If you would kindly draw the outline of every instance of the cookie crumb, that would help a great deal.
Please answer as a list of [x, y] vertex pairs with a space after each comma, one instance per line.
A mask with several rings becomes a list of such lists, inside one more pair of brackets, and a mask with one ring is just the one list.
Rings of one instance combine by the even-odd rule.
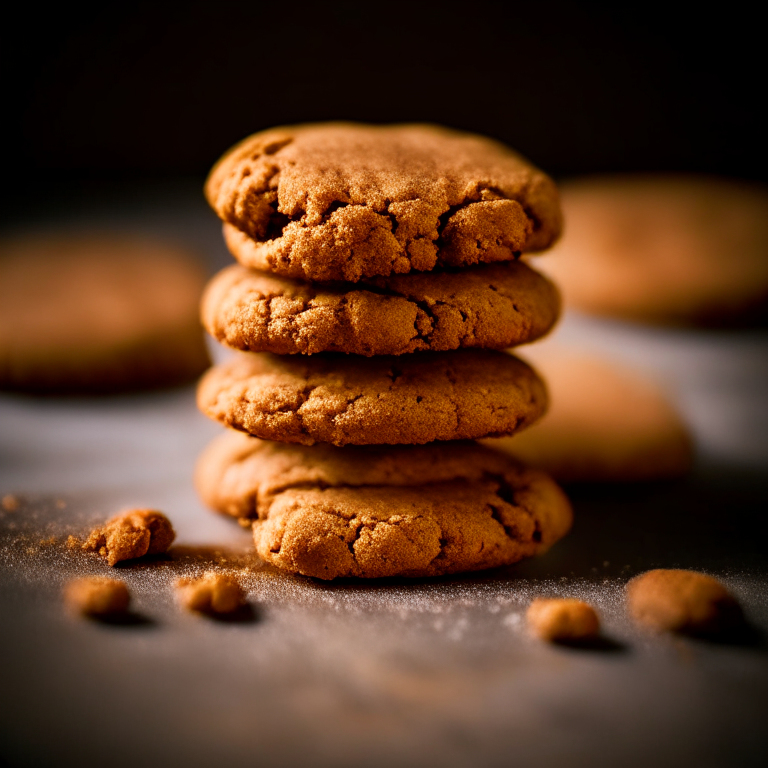
[[12, 512], [17, 510], [20, 505], [20, 499], [16, 496], [12, 494], [7, 494], [2, 497], [0, 504], [4, 511]]
[[69, 549], [79, 549], [83, 547], [81, 540], [75, 536], [70, 534], [67, 538], [66, 543], [66, 547]]
[[600, 628], [599, 619], [593, 607], [587, 603], [574, 598], [536, 598], [529, 607], [526, 617], [529, 627], [538, 638], [545, 641], [565, 643], [592, 640], [598, 636]]
[[82, 546], [83, 551], [97, 552], [108, 561], [109, 565], [113, 566], [121, 561], [145, 556], [165, 553], [175, 538], [175, 532], [168, 518], [157, 510], [137, 509], [125, 512], [108, 521], [103, 527], [95, 528]]
[[180, 601], [185, 608], [195, 612], [214, 614], [225, 614], [234, 612], [245, 605], [245, 594], [237, 580], [232, 576], [209, 571], [199, 578], [181, 578], [176, 583], [176, 587]]
[[130, 602], [130, 596], [127, 586], [123, 581], [106, 577], [91, 576], [72, 580], [65, 585], [64, 598], [67, 605], [75, 612], [86, 616], [103, 617], [118, 615], [126, 612]]
[[696, 635], [715, 635], [731, 631], [744, 623], [742, 610], [735, 598], [717, 579], [702, 573], [679, 569], [655, 569], [635, 577], [629, 581], [626, 588], [629, 612], [636, 621], [657, 631], [668, 631]]

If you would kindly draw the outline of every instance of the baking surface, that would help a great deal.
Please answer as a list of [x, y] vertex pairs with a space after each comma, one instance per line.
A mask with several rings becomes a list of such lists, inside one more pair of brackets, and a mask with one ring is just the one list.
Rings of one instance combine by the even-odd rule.
[[[694, 431], [698, 460], [691, 476], [672, 482], [568, 489], [577, 514], [573, 532], [542, 558], [484, 574], [431, 580], [325, 583], [281, 574], [253, 560], [248, 533], [202, 508], [191, 484], [195, 456], [220, 429], [195, 409], [193, 387], [160, 393], [86, 400], [0, 395], [0, 495], [17, 494], [20, 508], [0, 516], [0, 594], [3, 696], [0, 723], [0, 759], [12, 765], [160, 764], [297, 765], [589, 766], [764, 765], [768, 760], [768, 574], [765, 554], [768, 446], [768, 338], [764, 332], [665, 331], [570, 316], [556, 332], [556, 341], [598, 352], [654, 374], [668, 389]], [[135, 609], [128, 623], [109, 626], [71, 617], [63, 608], [60, 589], [69, 576], [111, 571], [102, 560], [66, 549], [64, 540], [130, 505], [165, 510], [179, 533], [170, 557], [112, 568], [131, 588]], [[629, 576], [652, 567], [695, 568], [720, 577], [741, 601], [752, 628], [727, 644], [646, 635], [628, 621], [623, 588]], [[227, 263], [217, 222], [193, 189], [164, 199], [147, 198], [126, 208], [106, 203], [88, 215], [100, 224], [175, 237], [197, 247], [214, 269]], [[545, 645], [527, 636], [523, 613], [534, 596], [577, 596], [594, 603], [604, 624], [603, 641], [588, 650]], [[174, 601], [173, 582], [178, 576], [198, 573], [211, 564], [243, 573], [252, 612], [237, 622], [216, 622], [183, 612]], [[76, 224], [80, 213], [63, 210], [58, 223]]]

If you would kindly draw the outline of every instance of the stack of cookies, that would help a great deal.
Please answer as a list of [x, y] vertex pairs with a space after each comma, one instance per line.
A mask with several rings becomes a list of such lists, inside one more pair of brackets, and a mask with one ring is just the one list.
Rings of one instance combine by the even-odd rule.
[[568, 501], [549, 477], [473, 440], [512, 434], [536, 421], [547, 407], [544, 383], [527, 364], [500, 350], [542, 337], [554, 324], [560, 307], [557, 291], [548, 280], [517, 259], [521, 252], [544, 250], [561, 230], [557, 192], [551, 180], [506, 147], [487, 139], [429, 126], [375, 126], [327, 124], [275, 129], [253, 135], [228, 152], [213, 169], [206, 186], [207, 199], [223, 221], [226, 244], [238, 262], [212, 278], [203, 300], [203, 323], [216, 339], [239, 352], [235, 358], [210, 370], [199, 384], [198, 407], [231, 429], [207, 447], [197, 466], [197, 487], [208, 505], [252, 527], [259, 556], [282, 569], [324, 579], [340, 577], [432, 576], [501, 566], [541, 552], [567, 532], [572, 518]]

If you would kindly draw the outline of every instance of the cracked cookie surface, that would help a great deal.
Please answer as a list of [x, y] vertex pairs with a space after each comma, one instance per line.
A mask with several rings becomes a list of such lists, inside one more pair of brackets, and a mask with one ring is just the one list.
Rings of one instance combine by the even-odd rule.
[[508, 435], [534, 423], [546, 410], [547, 396], [543, 382], [528, 365], [509, 354], [487, 350], [463, 350], [368, 358], [328, 353], [309, 356], [279, 356], [268, 353], [239, 353], [233, 361], [214, 367], [204, 375], [198, 388], [198, 406], [202, 412], [228, 426], [262, 438], [310, 445], [316, 442], [338, 445], [421, 444], [437, 440], [453, 440]]
[[428, 350], [439, 351], [467, 348], [500, 349], [536, 340], [548, 332], [559, 315], [559, 296], [553, 284], [520, 261], [502, 264], [482, 265], [458, 271], [440, 271], [393, 276], [364, 283], [323, 285], [301, 282], [233, 265], [220, 272], [209, 284], [201, 304], [204, 327], [219, 341], [235, 349], [282, 354], [310, 354], [329, 351], [365, 355], [395, 355]]
[[471, 442], [438, 443], [427, 446], [310, 447], [265, 441], [231, 431], [214, 440], [200, 457], [196, 471], [196, 485], [204, 501], [214, 509], [253, 523], [257, 553], [265, 560], [285, 570], [323, 579], [345, 577], [430, 576], [499, 567], [543, 552], [569, 531], [572, 515], [568, 499], [546, 474], [527, 468], [504, 455]]
[[254, 134], [231, 149], [215, 165], [205, 185], [207, 200], [225, 223], [225, 238], [232, 253], [248, 267], [273, 271], [289, 277], [318, 281], [341, 280], [356, 282], [362, 278], [433, 269], [436, 265], [462, 267], [483, 262], [509, 261], [522, 252], [543, 250], [553, 243], [562, 228], [557, 190], [551, 179], [504, 145], [486, 138], [430, 125], [375, 126], [349, 123], [330, 123], [277, 128]]

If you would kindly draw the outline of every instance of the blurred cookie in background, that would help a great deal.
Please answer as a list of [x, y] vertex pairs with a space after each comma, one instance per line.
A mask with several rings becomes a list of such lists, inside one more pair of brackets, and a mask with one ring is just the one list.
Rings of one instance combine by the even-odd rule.
[[565, 233], [550, 259], [536, 263], [561, 287], [565, 306], [594, 314], [656, 324], [719, 326], [764, 323], [768, 316], [768, 189], [747, 182], [695, 175], [626, 175], [583, 178], [560, 186], [565, 219]]
[[193, 380], [210, 364], [198, 315], [198, 306], [206, 275], [194, 255], [167, 243], [121, 235], [67, 232], [24, 235], [0, 241], [0, 388], [27, 392], [80, 394], [124, 391], [175, 385]]
[[545, 471], [561, 482], [630, 482], [676, 477], [689, 470], [692, 462], [692, 442], [687, 428], [660, 388], [640, 373], [584, 353], [550, 345], [539, 345], [535, 348], [526, 348], [525, 355], [547, 383], [550, 397], [550, 408], [540, 422], [519, 435], [485, 440], [488, 446], [501, 449], [531, 466]]

